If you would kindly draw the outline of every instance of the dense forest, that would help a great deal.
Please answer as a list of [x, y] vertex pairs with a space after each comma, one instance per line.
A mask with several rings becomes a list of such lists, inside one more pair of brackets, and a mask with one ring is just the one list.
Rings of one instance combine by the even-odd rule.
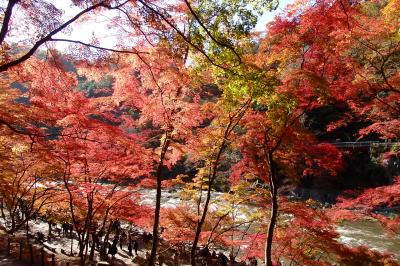
[[[30, 262], [34, 262], [33, 247], [49, 249], [57, 265], [85, 265], [89, 262], [102, 261], [114, 265], [264, 265], [400, 265], [400, 0], [351, 1], [347, 0], [298, 0], [287, 6], [258, 32], [254, 29], [260, 17], [280, 7], [276, 0], [84, 0], [60, 1], [38, 0], [1, 0], [0, 61], [0, 251], [14, 257], [12, 241], [20, 243], [19, 260], [24, 261], [22, 242], [29, 244]], [[345, 225], [371, 223], [382, 231], [375, 231], [395, 248], [385, 250], [358, 239], [356, 244], [346, 242], [341, 234]], [[89, 39], [82, 29], [94, 25], [97, 29]], [[112, 43], [104, 39], [106, 35], [113, 36]]]

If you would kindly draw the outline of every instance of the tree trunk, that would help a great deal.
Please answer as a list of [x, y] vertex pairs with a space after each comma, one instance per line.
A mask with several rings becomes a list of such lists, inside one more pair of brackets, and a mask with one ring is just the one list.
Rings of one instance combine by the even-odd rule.
[[106, 233], [104, 237], [102, 245], [100, 249], [100, 258], [103, 260], [107, 260], [108, 262], [108, 249], [107, 251], [108, 245], [109, 237], [111, 229], [111, 222], [110, 225], [109, 225]]
[[159, 237], [158, 236], [159, 219], [161, 207], [161, 200], [162, 170], [163, 164], [165, 157], [165, 155], [170, 143], [168, 137], [167, 133], [162, 147], [159, 164], [157, 168], [156, 177], [157, 181], [156, 194], [156, 202], [154, 218], [153, 231], [153, 237], [151, 253], [149, 257], [148, 264], [150, 266], [154, 266], [155, 264], [156, 257]]
[[84, 266], [85, 260], [85, 232], [80, 232], [82, 233], [78, 233], [79, 245], [79, 251], [80, 263], [81, 266]]
[[[211, 191], [216, 177], [218, 165], [222, 154], [226, 144], [226, 142], [233, 127], [231, 127], [233, 122], [231, 119], [224, 133], [224, 137], [222, 142], [220, 146], [216, 157], [212, 167], [212, 171], [210, 174], [208, 184], [207, 195], [202, 214], [200, 221], [198, 221], [196, 229], [195, 236], [191, 249], [191, 253], [190, 257], [191, 265], [194, 266], [196, 265], [196, 251], [202, 228], [208, 211], [209, 204], [211, 196]], [[201, 204], [201, 202], [198, 203]]]
[[87, 232], [84, 244], [84, 250], [83, 261], [86, 262], [88, 250], [89, 242], [89, 232]]
[[268, 228], [268, 233], [266, 242], [265, 253], [265, 261], [266, 261], [265, 265], [267, 266], [271, 266], [273, 265], [272, 260], [272, 250], [273, 236], [277, 218], [278, 211], [277, 190], [276, 188], [273, 188], [273, 190], [271, 193], [272, 200], [271, 207], [272, 207], [269, 225]]
[[[82, 254], [84, 263], [87, 259], [88, 247], [90, 232], [93, 221], [93, 196], [92, 191], [87, 197], [88, 206], [87, 215], [85, 221], [82, 235], [83, 245], [83, 249]], [[92, 180], [88, 181], [91, 182], [91, 181]]]
[[[107, 257], [107, 247], [109, 239], [109, 236], [111, 228], [111, 221], [107, 228], [107, 230], [104, 236], [102, 243], [99, 244], [101, 244], [99, 252], [100, 258], [102, 260], [108, 260]], [[109, 207], [106, 212], [106, 214], [104, 218], [103, 223], [101, 230], [103, 230], [106, 224], [106, 223], [110, 209]], [[99, 236], [99, 240], [100, 242], [100, 238]]]
[[6, 220], [6, 217], [4, 211], [4, 200], [5, 199], [1, 198], [0, 207], [1, 213], [1, 217], [2, 215], [3, 220]]
[[29, 235], [28, 237], [29, 233], [29, 219], [26, 219], [26, 233], [27, 241], [29, 241]]
[[[210, 200], [211, 196], [211, 190], [214, 184], [218, 168], [219, 162], [226, 145], [226, 143], [232, 131], [240, 121], [249, 106], [251, 102], [249, 99], [243, 107], [239, 109], [237, 113], [233, 116], [230, 116], [229, 122], [224, 132], [224, 136], [212, 166], [211, 172], [209, 176], [207, 195], [200, 221], [198, 221], [196, 229], [195, 236], [191, 249], [190, 261], [192, 266], [196, 266], [196, 252], [197, 246], [205, 219], [207, 215]], [[198, 203], [201, 204], [201, 202]]]
[[70, 253], [71, 257], [73, 254], [73, 238], [71, 234], [71, 240]]
[[10, 232], [9, 233], [13, 234], [15, 231], [16, 226], [14, 225], [16, 224], [15, 217], [13, 216], [11, 216], [11, 229], [9, 230]]
[[212, 180], [210, 179], [208, 187], [206, 201], [203, 210], [202, 215], [200, 220], [197, 224], [195, 236], [192, 246], [191, 251], [191, 258], [190, 256], [191, 265], [194, 266], [196, 265], [196, 260], [195, 262], [196, 256], [196, 252], [197, 246], [203, 225], [207, 214], [209, 203], [211, 196], [211, 190], [213, 183], [214, 180]]
[[82, 262], [84, 258], [85, 242], [85, 237], [84, 232], [83, 232], [78, 233], [77, 231], [78, 237], [78, 246], [79, 250], [78, 255], [81, 259]]
[[96, 239], [94, 234], [92, 234], [92, 244], [89, 256], [89, 258], [92, 262], [94, 260], [95, 248], [96, 244], [97, 244], [95, 240]]
[[52, 231], [51, 222], [48, 222], [48, 236], [51, 237], [52, 235]]
[[265, 266], [273, 266], [272, 257], [272, 250], [273, 236], [277, 218], [278, 212], [278, 200], [277, 198], [278, 186], [276, 178], [276, 175], [272, 152], [268, 152], [267, 161], [269, 168], [270, 196], [271, 194], [271, 214], [269, 223], [268, 228], [267, 237], [265, 247]]

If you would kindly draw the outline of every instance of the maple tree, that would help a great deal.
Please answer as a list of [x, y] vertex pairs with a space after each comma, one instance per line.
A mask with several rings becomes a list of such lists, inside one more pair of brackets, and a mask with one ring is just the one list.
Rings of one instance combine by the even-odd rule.
[[[225, 64], [215, 61], [213, 57], [218, 54], [214, 49], [221, 49], [226, 50], [235, 57], [234, 61], [240, 61], [240, 57], [233, 47], [228, 35], [236, 35], [236, 39], [242, 34], [248, 33], [251, 25], [255, 25], [255, 15], [247, 5], [237, 1], [228, 6], [218, 6], [227, 10], [226, 15], [222, 16], [211, 25], [207, 25], [202, 21], [205, 14], [211, 12], [215, 9], [215, 3], [210, 3], [203, 7], [200, 3], [197, 7], [187, 1], [166, 7], [161, 3], [152, 3], [145, 1], [132, 2], [128, 1], [115, 2], [103, 1], [94, 4], [88, 1], [77, 1], [72, 4], [85, 8], [71, 19], [61, 23], [61, 11], [52, 4], [47, 4], [40, 7], [32, 3], [25, 3], [17, 1], [11, 1], [7, 7], [2, 30], [3, 42], [9, 30], [9, 22], [14, 22], [11, 18], [13, 9], [17, 5], [21, 5], [27, 20], [31, 20], [35, 11], [39, 15], [34, 22], [35, 30], [41, 33], [32, 47], [28, 47], [28, 51], [13, 58], [7, 55], [8, 49], [7, 43], [3, 43], [6, 56], [0, 71], [7, 71], [10, 67], [17, 66], [31, 57], [38, 49], [42, 45], [48, 42], [67, 42], [105, 51], [120, 53], [135, 54], [148, 68], [153, 83], [158, 87], [161, 98], [161, 105], [163, 105], [163, 89], [158, 85], [157, 74], [154, 67], [150, 67], [147, 62], [136, 49], [130, 50], [113, 49], [101, 47], [95, 43], [85, 43], [79, 40], [71, 40], [55, 37], [55, 35], [77, 20], [98, 9], [116, 10], [125, 15], [126, 20], [121, 23], [131, 25], [133, 38], [140, 36], [149, 44], [153, 46], [152, 42], [159, 42], [158, 38], [148, 38], [146, 32], [158, 31], [161, 35], [161, 39], [169, 41], [168, 29], [186, 42], [185, 61], [189, 51], [188, 47], [201, 54], [213, 65], [223, 68]], [[154, 228], [154, 244], [150, 259], [150, 265], [154, 259], [157, 245], [157, 220], [159, 215], [161, 191], [161, 172], [165, 155], [168, 149], [171, 130], [171, 121], [164, 121], [162, 128], [165, 132], [159, 163], [156, 171], [158, 192]], [[216, 31], [220, 25], [229, 25], [229, 18], [236, 15], [244, 21], [238, 20], [236, 27], [244, 25], [243, 30], [226, 31], [227, 35], [215, 37]], [[167, 12], [181, 12], [189, 17], [189, 24], [187, 33], [181, 30], [177, 20]], [[139, 25], [144, 21], [149, 27], [145, 30]], [[170, 115], [164, 106], [164, 118]], [[177, 46], [175, 36], [172, 50], [176, 49]], [[140, 16], [133, 15], [136, 8]], [[204, 45], [210, 45], [208, 50], [203, 49]], [[261, 4], [254, 0], [254, 7]], [[267, 6], [263, 2], [261, 6]], [[69, 83], [75, 83], [72, 79]], [[208, 11], [202, 13], [197, 11]], [[73, 216], [73, 207], [71, 211]]]
[[[327, 171], [334, 175], [341, 165], [340, 154], [334, 147], [315, 146], [310, 149], [306, 146], [313, 142], [306, 143], [304, 134], [297, 134], [294, 127], [294, 122], [298, 122], [298, 115], [288, 114], [290, 115], [283, 124], [275, 133], [273, 125], [278, 124], [276, 120], [273, 124], [259, 114], [250, 116], [245, 123], [248, 130], [247, 134], [242, 141], [242, 153], [244, 157], [236, 166], [232, 178], [240, 180], [240, 175], [253, 175], [268, 185], [269, 195], [271, 210], [265, 249], [265, 259], [266, 265], [272, 265], [272, 242], [278, 214], [279, 203], [278, 202], [278, 189], [283, 185], [287, 185], [294, 182], [305, 174], [317, 174], [312, 170], [315, 163], [319, 164], [319, 162], [329, 160], [330, 162], [337, 161], [336, 165], [329, 163], [325, 165]], [[320, 165], [316, 168], [320, 171], [324, 169], [324, 165]], [[306, 161], [306, 164], [302, 166], [298, 159]], [[307, 150], [313, 150], [313, 153], [306, 154]], [[301, 137], [301, 139], [296, 139], [296, 135]], [[321, 149], [318, 153], [315, 151]]]
[[[321, 89], [325, 88], [329, 103], [344, 103], [349, 110], [344, 116], [328, 125], [327, 130], [332, 131], [345, 126], [355, 120], [367, 122], [367, 126], [358, 132], [360, 139], [374, 132], [385, 139], [395, 139], [398, 134], [395, 129], [398, 122], [398, 92], [395, 86], [398, 74], [397, 57], [399, 44], [398, 39], [398, 24], [388, 20], [395, 4], [391, 3], [362, 3], [352, 4], [341, 1], [324, 1], [312, 7], [300, 2], [288, 9], [285, 18], [279, 17], [269, 26], [270, 40], [286, 46], [287, 48], [277, 52], [277, 63], [286, 62], [292, 65], [285, 70], [301, 69], [315, 80], [319, 80]], [[274, 45], [269, 48], [274, 49]]]
[[[350, 247], [337, 241], [339, 235], [336, 231], [335, 226], [331, 221], [330, 215], [325, 212], [318, 203], [312, 200], [305, 202], [294, 202], [280, 196], [280, 215], [274, 236], [273, 259], [274, 263], [291, 263], [297, 265], [330, 265], [334, 263], [343, 263], [347, 265], [354, 265], [383, 264], [396, 265], [398, 264], [390, 254], [383, 254], [379, 252], [371, 250], [363, 246], [359, 247]], [[265, 249], [264, 246], [267, 236], [265, 232], [265, 223], [261, 222], [255, 225], [254, 231], [246, 235], [243, 242], [247, 247], [244, 252], [244, 257], [263, 257]]]
[[[197, 244], [200, 238], [202, 228], [207, 216], [211, 197], [211, 192], [213, 189], [218, 172], [218, 168], [220, 165], [224, 151], [229, 143], [229, 138], [232, 132], [245, 113], [249, 105], [250, 101], [246, 101], [243, 106], [232, 112], [229, 112], [228, 117], [219, 117], [213, 121], [215, 123], [204, 131], [199, 133], [208, 135], [213, 134], [210, 137], [203, 138], [203, 143], [197, 143], [196, 150], [197, 156], [201, 156], [200, 158], [206, 159], [204, 166], [205, 167], [198, 172], [198, 182], [197, 189], [200, 194], [197, 201], [197, 215], [201, 218], [197, 220], [196, 231], [191, 251], [191, 261], [192, 265], [195, 265], [195, 259]], [[206, 194], [204, 204], [201, 211], [201, 206], [203, 194], [203, 187], [206, 186]], [[211, 134], [210, 130], [213, 131]]]
[[[103, 181], [119, 182], [123, 179], [131, 179], [148, 172], [149, 165], [144, 159], [143, 155], [147, 152], [139, 143], [135, 136], [127, 133], [117, 127], [101, 120], [107, 118], [97, 111], [98, 103], [87, 98], [75, 89], [76, 79], [57, 64], [57, 58], [54, 58], [54, 62], [49, 61], [31, 60], [23, 65], [15, 80], [25, 84], [29, 93], [29, 101], [33, 110], [45, 115], [35, 123], [41, 123], [41, 128], [57, 129], [55, 133], [51, 134], [39, 128], [31, 145], [45, 150], [57, 162], [58, 168], [57, 176], [61, 178], [65, 198], [68, 203], [68, 212], [79, 238], [79, 254], [84, 264], [90, 229], [95, 220], [95, 215], [101, 213], [105, 216], [109, 215], [109, 210], [104, 213], [109, 201], [114, 202], [122, 201], [126, 204], [130, 203], [130, 208], [137, 209], [133, 203], [123, 199], [127, 197], [132, 197], [132, 192], [122, 193], [115, 192], [115, 187], [102, 185]], [[33, 131], [17, 132], [32, 137]], [[112, 203], [114, 213], [122, 207]], [[131, 212], [123, 212], [130, 218]], [[104, 224], [109, 222], [109, 218], [105, 218]]]
[[[40, 211], [46, 207], [46, 205], [52, 204], [57, 197], [58, 192], [56, 187], [52, 183], [54, 180], [53, 176], [59, 173], [59, 165], [54, 161], [52, 162], [51, 158], [47, 152], [42, 150], [31, 150], [31, 146], [27, 138], [24, 142], [14, 136], [3, 135], [1, 142], [2, 172], [1, 177], [2, 217], [6, 223], [1, 228], [11, 235], [25, 225], [28, 227], [28, 223], [31, 218], [37, 216]], [[42, 163], [43, 159], [47, 163]]]
[[[174, 43], [174, 50], [181, 56], [187, 57], [189, 50], [203, 55], [211, 64], [225, 68], [223, 60], [218, 60], [218, 54], [216, 50], [228, 50], [235, 57], [236, 63], [240, 62], [240, 57], [234, 46], [233, 40], [241, 38], [255, 26], [257, 19], [257, 15], [274, 6], [274, 1], [252, 1], [246, 4], [240, 1], [230, 1], [230, 6], [223, 3], [196, 1], [192, 3], [188, 1], [179, 1], [173, 4], [169, 4], [162, 1], [149, 1], [145, 0], [133, 1], [126, 0], [80, 1], [72, 1], [71, 5], [80, 10], [75, 15], [68, 19], [63, 18], [63, 9], [54, 4], [43, 1], [38, 2], [32, 1], [13, 0], [8, 2], [4, 9], [3, 23], [0, 32], [0, 43], [2, 47], [3, 58], [0, 71], [3, 72], [27, 60], [44, 45], [53, 42], [64, 42], [105, 51], [130, 54], [138, 54], [142, 53], [130, 44], [128, 49], [111, 48], [103, 47], [96, 42], [96, 37], [93, 42], [89, 42], [58, 37], [59, 33], [63, 33], [68, 30], [71, 25], [85, 21], [102, 13], [112, 12], [118, 17], [117, 22], [111, 21], [109, 26], [122, 33], [128, 31], [120, 26], [129, 25], [128, 34], [122, 34], [134, 43], [139, 39], [143, 40], [150, 45], [156, 44], [160, 39], [167, 39]], [[17, 34], [23, 38], [17, 40], [22, 51], [14, 52], [11, 47], [14, 40], [9, 37]], [[218, 15], [218, 20], [210, 20], [214, 15], [215, 10], [225, 10]], [[236, 16], [238, 18], [234, 26], [230, 24], [230, 18]], [[30, 27], [26, 28], [20, 26], [21, 21], [29, 23]], [[217, 30], [222, 26], [227, 29], [223, 35]], [[21, 11], [17, 14], [15, 10]], [[208, 49], [204, 48], [209, 45]]]
[[149, 260], [149, 265], [154, 264], [155, 258], [157, 251], [159, 228], [159, 221], [161, 205], [161, 193], [163, 174], [163, 169], [165, 166], [170, 169], [181, 157], [184, 153], [186, 139], [191, 136], [191, 132], [194, 127], [198, 126], [202, 119], [202, 115], [199, 113], [196, 93], [191, 90], [188, 77], [185, 71], [183, 60], [175, 60], [170, 56], [165, 56], [165, 50], [161, 47], [159, 51], [155, 51], [151, 60], [163, 58], [163, 65], [157, 60], [157, 67], [154, 66], [156, 62], [146, 63], [151, 65], [146, 71], [151, 71], [148, 79], [143, 79], [142, 89], [147, 90], [148, 97], [143, 98], [143, 104], [140, 110], [142, 114], [140, 118], [142, 124], [150, 121], [154, 127], [160, 130], [158, 137], [160, 140], [160, 144], [154, 151], [158, 158], [155, 174], [157, 191], [156, 200], [153, 230], [153, 241], [152, 250]]
[[[272, 131], [282, 120], [293, 127], [295, 120], [289, 117], [300, 111], [300, 113], [333, 101], [345, 101], [353, 113], [329, 126], [328, 131], [344, 125], [352, 116], [372, 122], [370, 126], [359, 131], [361, 137], [374, 132], [385, 138], [395, 138], [399, 135], [391, 127], [399, 122], [396, 107], [397, 93], [391, 83], [384, 80], [390, 77], [394, 81], [398, 70], [391, 60], [395, 60], [396, 49], [396, 27], [391, 24], [386, 26], [384, 20], [376, 19], [380, 14], [372, 10], [375, 4], [351, 4], [338, 1], [323, 1], [314, 5], [299, 2], [287, 9], [286, 17], [279, 17], [269, 25], [268, 32], [262, 52], [258, 57], [263, 68], [282, 75], [282, 84], [276, 88], [280, 95], [287, 95], [286, 106], [284, 96], [269, 95], [270, 102], [279, 97], [278, 104], [267, 105], [267, 113], [275, 110], [280, 104], [287, 112], [279, 111], [278, 116], [272, 113], [271, 122], [265, 126], [264, 138], [272, 142], [265, 152], [266, 158], [271, 158], [267, 167], [280, 171], [288, 167], [295, 159], [289, 159], [281, 168], [274, 160], [275, 147], [285, 144], [285, 135], [290, 136], [292, 130], [284, 125], [281, 133]], [[318, 169], [325, 168], [333, 174], [340, 169], [340, 160], [330, 159], [326, 165], [322, 164], [327, 159], [317, 160]], [[272, 265], [271, 257], [272, 229], [267, 233], [266, 264]], [[307, 147], [303, 152], [311, 152], [316, 147], [327, 151], [314, 153], [324, 155], [329, 149], [333, 156], [339, 155], [328, 145]], [[276, 215], [273, 208], [269, 229], [273, 228]], [[273, 206], [277, 206], [273, 188], [271, 195]], [[313, 170], [307, 168], [304, 174], [315, 174]], [[302, 147], [298, 142], [291, 149]], [[314, 164], [306, 159], [306, 165], [310, 166]], [[284, 156], [290, 156], [290, 152], [285, 150]], [[257, 121], [261, 125], [260, 120], [252, 118], [251, 122]], [[253, 146], [262, 143], [261, 138]], [[371, 95], [372, 91], [372, 96], [363, 97], [360, 95]], [[269, 187], [274, 187], [273, 180]], [[261, 167], [255, 163], [256, 169]], [[294, 163], [297, 167], [302, 164]], [[274, 176], [273, 170], [269, 175]], [[385, 27], [385, 34], [381, 31]], [[360, 45], [367, 45], [363, 49]], [[375, 57], [371, 62], [371, 56]], [[244, 160], [239, 164], [245, 164]]]

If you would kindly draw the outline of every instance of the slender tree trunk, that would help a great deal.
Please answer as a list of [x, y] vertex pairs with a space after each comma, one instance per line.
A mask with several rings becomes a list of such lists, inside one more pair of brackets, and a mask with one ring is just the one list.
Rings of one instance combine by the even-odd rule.
[[29, 241], [29, 235], [28, 237], [29, 233], [29, 219], [26, 219], [26, 233], [27, 241]]
[[[77, 221], [74, 211], [73, 195], [68, 184], [70, 175], [70, 168], [69, 157], [68, 159], [65, 163], [65, 170], [63, 178], [64, 184], [69, 196], [69, 206], [71, 217], [71, 221], [78, 235], [78, 246], [79, 252], [78, 254], [81, 259], [81, 265], [83, 262], [83, 254], [82, 250], [83, 240], [83, 235], [81, 239], [81, 233], [78, 232]], [[71, 232], [71, 239], [73, 239], [72, 230]], [[71, 254], [72, 252], [72, 241], [71, 243]]]
[[52, 233], [52, 229], [51, 222], [48, 221], [48, 236], [51, 237]]
[[[103, 240], [100, 244], [101, 244], [99, 252], [100, 258], [101, 260], [105, 260], [107, 258], [107, 254], [106, 249], [107, 249], [106, 245], [108, 244], [109, 235], [110, 231], [110, 225], [109, 225], [105, 234]], [[103, 224], [101, 228], [101, 231], [103, 231], [106, 225], [110, 209], [110, 207], [108, 207], [106, 211], [106, 213], [103, 220]], [[99, 242], [100, 242], [100, 237], [98, 238]]]
[[268, 233], [266, 242], [265, 247], [265, 266], [273, 266], [272, 257], [272, 250], [273, 236], [278, 214], [278, 207], [279, 209], [278, 200], [278, 192], [279, 182], [277, 179], [276, 171], [276, 167], [273, 156], [275, 151], [279, 148], [287, 131], [288, 127], [292, 126], [306, 111], [312, 102], [310, 101], [305, 109], [290, 122], [289, 123], [290, 119], [287, 120], [287, 122], [282, 130], [280, 135], [276, 138], [276, 142], [274, 146], [268, 150], [267, 144], [270, 140], [268, 136], [268, 130], [264, 132], [264, 154], [266, 158], [266, 162], [268, 167], [268, 175], [270, 184], [271, 206], [271, 213], [270, 220], [268, 228]]
[[83, 261], [85, 262], [87, 258], [88, 249], [89, 243], [89, 232], [87, 232], [84, 245], [84, 248], [85, 252], [84, 250]]
[[277, 198], [278, 186], [276, 178], [276, 171], [273, 159], [273, 152], [268, 152], [267, 161], [269, 168], [270, 196], [271, 194], [271, 214], [269, 223], [268, 228], [267, 237], [265, 247], [265, 266], [273, 266], [272, 257], [272, 248], [274, 231], [276, 224], [278, 212], [278, 200]]
[[108, 254], [107, 252], [109, 237], [111, 229], [111, 221], [110, 224], [107, 229], [100, 251], [100, 258], [103, 260], [107, 260], [108, 262]]
[[71, 234], [70, 238], [71, 236], [71, 241], [70, 252], [71, 257], [73, 254], [73, 238]]
[[4, 13], [3, 24], [0, 33], [0, 44], [2, 44], [5, 38], [8, 31], [9, 26], [9, 22], [10, 22], [14, 5], [20, 0], [10, 0]]
[[[207, 215], [208, 211], [209, 204], [211, 196], [211, 190], [214, 184], [220, 159], [225, 148], [228, 139], [232, 131], [237, 125], [240, 121], [251, 103], [251, 99], [249, 99], [238, 111], [235, 115], [229, 117], [229, 122], [224, 132], [223, 140], [222, 141], [217, 154], [213, 163], [209, 178], [208, 186], [207, 195], [200, 221], [198, 221], [196, 229], [195, 236], [191, 249], [190, 261], [192, 266], [196, 266], [196, 252], [197, 246], [205, 219]], [[198, 203], [201, 204], [201, 202]]]
[[86, 256], [85, 252], [86, 244], [83, 232], [82, 234], [82, 238], [79, 236], [78, 235], [79, 241], [79, 253], [80, 261], [80, 265], [83, 266], [85, 265]]
[[[217, 168], [222, 154], [231, 131], [234, 126], [232, 128], [233, 121], [231, 120], [228, 125], [224, 133], [224, 137], [212, 166], [212, 169], [209, 177], [207, 193], [206, 199], [201, 217], [197, 224], [194, 240], [191, 249], [190, 261], [192, 266], [196, 266], [196, 251], [202, 228], [203, 225], [208, 212], [208, 209], [211, 196], [211, 192], [216, 176], [217, 172]], [[201, 204], [201, 202], [198, 203]]]
[[12, 235], [14, 233], [15, 229], [16, 226], [14, 225], [16, 224], [15, 217], [13, 216], [11, 216], [11, 229], [8, 231], [12, 232]]
[[95, 248], [96, 244], [97, 244], [95, 240], [96, 239], [94, 234], [92, 234], [92, 244], [89, 256], [89, 258], [92, 262], [94, 260]]
[[156, 196], [156, 202], [154, 218], [153, 231], [153, 237], [151, 253], [149, 258], [148, 265], [150, 266], [154, 266], [155, 264], [156, 257], [159, 238], [158, 231], [159, 223], [159, 219], [161, 207], [161, 200], [162, 170], [163, 164], [165, 157], [166, 152], [169, 146], [170, 142], [168, 138], [168, 137], [167, 133], [162, 147], [159, 164], [157, 168], [156, 177], [157, 181]]
[[[89, 232], [91, 228], [93, 220], [93, 200], [92, 191], [87, 197], [88, 206], [87, 215], [84, 226], [82, 236], [83, 244], [83, 248], [82, 252], [83, 262], [85, 262], [87, 258], [88, 248], [88, 247], [90, 232]], [[88, 181], [91, 182], [91, 181], [92, 180]]]
[[197, 224], [194, 241], [193, 242], [191, 250], [191, 258], [190, 256], [191, 265], [195, 266], [196, 264], [196, 260], [195, 262], [196, 256], [196, 252], [197, 246], [200, 236], [202, 228], [203, 225], [207, 214], [209, 203], [211, 196], [211, 189], [213, 184], [213, 180], [210, 179], [208, 186], [207, 195], [204, 207], [200, 221]]
[[4, 211], [4, 203], [5, 205], [4, 200], [5, 199], [1, 198], [0, 207], [1, 211], [1, 215], [4, 221], [5, 219], [6, 221], [6, 217]]
[[272, 209], [271, 210], [270, 223], [269, 221], [268, 231], [265, 249], [265, 265], [267, 266], [271, 266], [273, 265], [272, 260], [272, 250], [273, 236], [277, 218], [278, 211], [277, 190], [276, 188], [273, 188], [273, 191], [271, 191], [272, 202], [271, 205]]

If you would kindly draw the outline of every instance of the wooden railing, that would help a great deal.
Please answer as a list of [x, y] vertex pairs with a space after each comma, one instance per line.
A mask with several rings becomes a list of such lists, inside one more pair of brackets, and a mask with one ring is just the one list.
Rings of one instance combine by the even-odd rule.
[[369, 141], [361, 141], [359, 142], [335, 142], [329, 143], [339, 148], [360, 148], [379, 147], [385, 147], [400, 146], [400, 142], [389, 142]]

